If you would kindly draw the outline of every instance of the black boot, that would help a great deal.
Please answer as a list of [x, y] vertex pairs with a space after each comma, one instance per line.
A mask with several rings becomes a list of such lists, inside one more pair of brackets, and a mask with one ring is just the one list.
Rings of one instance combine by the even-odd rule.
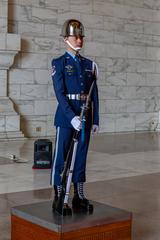
[[53, 211], [56, 211], [59, 200], [59, 199], [61, 192], [61, 187], [59, 186], [54, 185], [54, 189], [55, 193], [54, 200], [53, 199], [52, 207]]
[[58, 200], [58, 196], [55, 196], [53, 201], [52, 206], [53, 211], [55, 211], [57, 207]]
[[59, 213], [59, 214], [64, 216], [68, 215], [72, 215], [72, 211], [68, 204], [64, 204], [64, 196], [61, 196], [64, 194], [61, 194], [62, 188], [63, 187], [54, 185], [55, 195], [52, 205], [52, 210], [55, 212]]
[[92, 213], [93, 211], [93, 205], [89, 203], [89, 200], [84, 196], [83, 189], [83, 183], [77, 183], [75, 184], [74, 185], [74, 196], [72, 200], [72, 206], [74, 210], [78, 210], [89, 211], [89, 213]]

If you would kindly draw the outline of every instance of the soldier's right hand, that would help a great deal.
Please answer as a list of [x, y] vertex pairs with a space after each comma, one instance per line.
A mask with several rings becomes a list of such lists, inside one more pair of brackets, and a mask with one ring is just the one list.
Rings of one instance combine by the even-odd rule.
[[75, 130], [80, 131], [82, 127], [81, 120], [80, 122], [80, 117], [79, 116], [75, 116], [71, 121], [71, 123], [73, 127]]

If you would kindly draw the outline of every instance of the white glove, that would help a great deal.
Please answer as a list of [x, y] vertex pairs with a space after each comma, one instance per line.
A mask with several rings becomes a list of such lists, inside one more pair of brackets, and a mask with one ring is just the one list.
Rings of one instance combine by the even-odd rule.
[[82, 127], [81, 124], [80, 117], [79, 116], [75, 116], [71, 121], [71, 123], [74, 129], [78, 131], [80, 131], [81, 127]]
[[97, 134], [99, 131], [99, 126], [94, 124], [92, 126], [92, 132], [93, 134]]

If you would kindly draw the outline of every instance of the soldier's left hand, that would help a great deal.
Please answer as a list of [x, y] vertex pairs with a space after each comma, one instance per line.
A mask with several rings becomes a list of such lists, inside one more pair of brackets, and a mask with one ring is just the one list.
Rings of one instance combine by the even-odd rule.
[[92, 126], [92, 132], [93, 134], [97, 134], [99, 131], [99, 126], [94, 124]]

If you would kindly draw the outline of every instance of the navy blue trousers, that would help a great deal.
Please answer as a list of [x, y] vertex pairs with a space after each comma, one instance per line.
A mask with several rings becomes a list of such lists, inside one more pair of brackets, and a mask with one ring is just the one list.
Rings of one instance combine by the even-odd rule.
[[[61, 175], [63, 171], [64, 167], [64, 162], [66, 158], [69, 147], [71, 143], [74, 131], [74, 129], [70, 128], [66, 128], [58, 127], [57, 126], [56, 131], [55, 149], [54, 152], [53, 161], [51, 173], [51, 185], [60, 185], [61, 183]], [[81, 140], [81, 134], [79, 134], [78, 144], [77, 151], [72, 179], [73, 183], [81, 182], [85, 182], [86, 180], [86, 173], [85, 175], [86, 167], [86, 161], [89, 143], [90, 137], [90, 128], [86, 128], [85, 131], [85, 139], [83, 143]]]

